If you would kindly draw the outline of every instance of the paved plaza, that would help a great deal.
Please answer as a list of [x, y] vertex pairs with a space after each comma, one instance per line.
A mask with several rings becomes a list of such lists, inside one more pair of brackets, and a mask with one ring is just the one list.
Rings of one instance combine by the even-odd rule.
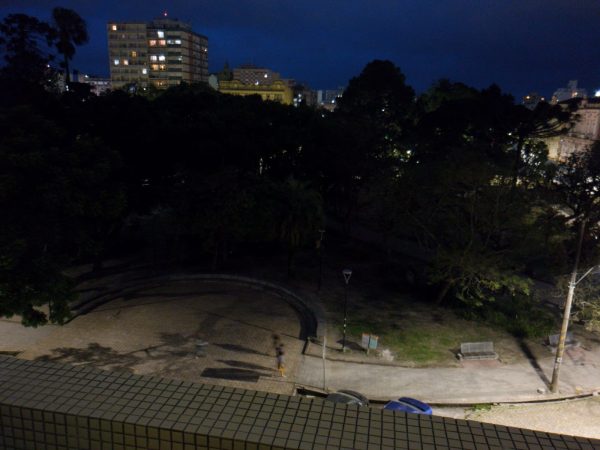
[[[174, 281], [159, 287], [143, 288], [99, 306], [89, 313], [78, 317], [62, 327], [50, 327], [43, 337], [34, 339], [18, 357], [33, 360], [50, 360], [138, 374], [148, 374], [189, 381], [214, 383], [280, 393], [292, 393], [294, 388], [292, 383], [304, 342], [298, 339], [301, 325], [294, 310], [277, 296], [261, 290], [202, 281]], [[273, 334], [279, 335], [285, 347], [289, 378], [280, 378], [277, 372], [273, 340]], [[197, 348], [198, 341], [208, 342], [198, 355]]]

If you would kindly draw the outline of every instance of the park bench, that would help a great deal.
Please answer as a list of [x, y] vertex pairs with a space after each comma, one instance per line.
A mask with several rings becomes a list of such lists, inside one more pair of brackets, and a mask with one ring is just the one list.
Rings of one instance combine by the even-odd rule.
[[[573, 336], [571, 332], [567, 332], [565, 340], [565, 346], [568, 347], [574, 347], [579, 345], [579, 343]], [[560, 334], [555, 334], [553, 335], [549, 335], [548, 338], [548, 342], [550, 347], [555, 348], [558, 346]]]
[[461, 346], [459, 355], [459, 359], [472, 360], [477, 360], [498, 359], [498, 354], [494, 351], [494, 347], [493, 342], [472, 342], [468, 343], [461, 343]]

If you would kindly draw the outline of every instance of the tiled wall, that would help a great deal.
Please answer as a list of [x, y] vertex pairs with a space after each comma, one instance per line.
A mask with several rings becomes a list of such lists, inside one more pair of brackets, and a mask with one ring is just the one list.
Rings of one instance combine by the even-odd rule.
[[164, 450], [223, 449], [237, 450], [298, 449], [432, 449], [600, 449], [600, 441], [549, 434], [474, 422], [399, 413], [374, 409], [332, 404], [319, 399], [311, 399], [121, 373], [108, 372], [81, 366], [77, 367], [54, 363], [28, 361], [0, 355], [0, 449], [55, 450], [134, 450], [141, 449]]

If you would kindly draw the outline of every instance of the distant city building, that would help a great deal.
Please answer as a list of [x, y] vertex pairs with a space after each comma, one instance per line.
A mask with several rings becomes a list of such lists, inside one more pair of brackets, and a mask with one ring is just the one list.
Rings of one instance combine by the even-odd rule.
[[106, 92], [111, 90], [112, 86], [110, 78], [92, 76], [84, 74], [77, 74], [77, 76], [74, 76], [73, 79], [80, 83], [90, 85], [90, 92], [96, 95], [100, 95]]
[[223, 70], [217, 74], [218, 87], [219, 91], [225, 94], [238, 95], [244, 96], [251, 95], [259, 95], [264, 101], [275, 101], [289, 105], [293, 104], [294, 95], [293, 88], [294, 83], [293, 80], [282, 79], [278, 73], [266, 68], [261, 68], [251, 65], [244, 65], [238, 68], [231, 70], [227, 63]]
[[151, 86], [162, 89], [182, 83], [208, 82], [208, 38], [192, 31], [190, 24], [174, 19], [164, 18], [156, 19], [150, 22], [111, 22], [107, 25], [111, 80], [113, 88], [117, 89], [132, 86], [144, 88]]
[[343, 94], [346, 88], [340, 87], [336, 89], [326, 90], [317, 90], [317, 104], [321, 107], [328, 110], [333, 111], [337, 106], [337, 101]]
[[551, 102], [552, 104], [556, 104], [573, 98], [587, 98], [588, 94], [586, 89], [580, 88], [578, 86], [578, 80], [571, 80], [566, 88], [560, 88], [555, 91], [552, 97]]
[[293, 100], [294, 106], [299, 106], [303, 104], [307, 106], [313, 107], [317, 106], [317, 92], [311, 89], [305, 84], [295, 84], [293, 88]]
[[600, 140], [600, 98], [585, 99], [575, 98], [561, 103], [565, 107], [576, 106], [576, 121], [566, 134], [548, 139], [546, 142], [549, 152], [549, 158], [557, 160], [564, 160], [574, 153], [578, 153], [586, 151], [596, 142]]
[[532, 110], [535, 109], [538, 104], [545, 101], [545, 98], [540, 95], [536, 92], [533, 92], [528, 94], [523, 97], [522, 104], [527, 108]]
[[208, 80], [208, 85], [215, 90], [217, 90], [218, 92], [219, 86], [218, 74], [210, 74]]

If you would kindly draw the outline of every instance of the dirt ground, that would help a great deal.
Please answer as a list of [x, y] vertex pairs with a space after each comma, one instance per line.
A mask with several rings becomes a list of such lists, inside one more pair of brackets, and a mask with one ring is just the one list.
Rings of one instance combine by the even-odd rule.
[[[66, 362], [77, 365], [86, 364], [101, 368], [200, 382], [221, 384], [251, 389], [292, 394], [294, 384], [278, 376], [272, 335], [279, 334], [286, 350], [287, 374], [294, 375], [304, 341], [299, 341], [300, 323], [294, 310], [281, 299], [264, 291], [216, 283], [187, 281], [173, 282], [159, 288], [141, 289], [134, 294], [111, 301], [59, 328], [18, 356], [24, 358]], [[197, 341], [208, 342], [201, 352], [197, 351]]]

